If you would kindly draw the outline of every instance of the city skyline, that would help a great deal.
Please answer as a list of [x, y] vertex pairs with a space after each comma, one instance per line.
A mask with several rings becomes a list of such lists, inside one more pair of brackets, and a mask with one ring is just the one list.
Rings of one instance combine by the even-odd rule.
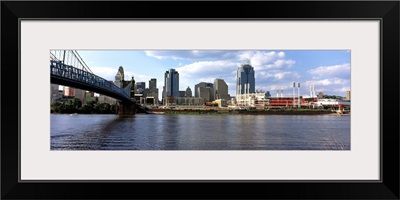
[[228, 93], [232, 96], [236, 96], [236, 81], [237, 71], [241, 63], [244, 59], [248, 59], [255, 72], [255, 90], [269, 91], [273, 97], [277, 90], [284, 90], [284, 95], [292, 95], [292, 82], [301, 82], [300, 95], [305, 96], [309, 95], [309, 86], [314, 86], [317, 93], [322, 92], [329, 95], [346, 96], [346, 91], [350, 91], [350, 51], [344, 50], [234, 50], [211, 51], [213, 50], [170, 50], [166, 51], [118, 50], [107, 51], [105, 50], [78, 50], [78, 52], [89, 67], [94, 73], [108, 80], [113, 80], [118, 70], [119, 65], [123, 67], [125, 72], [125, 79], [130, 79], [133, 75], [136, 82], [146, 82], [146, 89], [150, 79], [156, 78], [160, 98], [164, 84], [164, 73], [170, 69], [175, 69], [179, 74], [179, 90], [184, 91], [189, 87], [193, 90], [195, 85], [201, 82], [213, 83], [216, 78], [224, 79], [228, 86]]

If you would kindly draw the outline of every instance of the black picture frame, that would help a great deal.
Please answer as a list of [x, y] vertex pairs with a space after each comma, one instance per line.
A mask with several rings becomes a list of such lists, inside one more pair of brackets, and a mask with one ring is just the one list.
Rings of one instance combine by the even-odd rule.
[[[150, 199], [223, 199], [251, 199], [255, 198], [266, 199], [399, 199], [399, 62], [399, 15], [400, 5], [399, 1], [237, 1], [101, 1], [1, 1], [1, 113], [1, 199]], [[381, 28], [381, 96], [381, 181], [359, 181], [355, 182], [337, 181], [333, 182], [303, 181], [275, 181], [271, 182], [255, 181], [185, 181], [101, 182], [70, 181], [56, 182], [19, 182], [19, 141], [18, 134], [21, 127], [17, 127], [20, 111], [18, 97], [19, 85], [17, 77], [19, 64], [19, 22], [20, 18], [29, 19], [151, 19], [155, 18], [182, 19], [326, 19], [380, 19], [382, 23]]]

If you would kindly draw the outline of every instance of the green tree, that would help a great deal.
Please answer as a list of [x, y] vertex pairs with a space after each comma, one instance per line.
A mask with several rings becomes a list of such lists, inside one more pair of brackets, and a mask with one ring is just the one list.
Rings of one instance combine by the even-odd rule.
[[74, 111], [73, 102], [74, 101], [70, 100], [64, 105], [64, 109], [65, 108], [62, 113], [73, 113]]
[[81, 107], [81, 112], [85, 114], [91, 114], [93, 109], [93, 106], [90, 104], [86, 104]]
[[64, 104], [59, 102], [55, 102], [57, 103], [53, 103], [51, 106], [51, 111], [54, 113], [61, 113], [63, 112], [65, 108], [64, 109]]
[[65, 104], [59, 102], [52, 104], [51, 105], [51, 113], [73, 113], [94, 114], [115, 114], [116, 112], [116, 104], [100, 103], [92, 101], [87, 103], [83, 105], [80, 99], [76, 98], [68, 100]]
[[81, 110], [80, 109], [82, 105], [82, 103], [80, 99], [78, 98], [74, 98], [72, 101], [73, 108], [75, 109], [75, 111]]
[[100, 113], [100, 112], [99, 109], [100, 111], [99, 104], [98, 103], [92, 103], [93, 106], [92, 113]]
[[100, 103], [98, 107], [99, 109], [99, 113], [104, 114], [109, 114], [110, 112], [110, 104], [106, 103]]

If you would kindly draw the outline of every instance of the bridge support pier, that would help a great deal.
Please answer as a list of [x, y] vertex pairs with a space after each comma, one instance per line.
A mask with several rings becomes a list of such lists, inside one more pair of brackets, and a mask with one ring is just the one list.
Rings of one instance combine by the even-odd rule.
[[132, 102], [118, 102], [117, 105], [116, 109], [116, 113], [120, 115], [135, 115], [136, 113], [136, 105]]

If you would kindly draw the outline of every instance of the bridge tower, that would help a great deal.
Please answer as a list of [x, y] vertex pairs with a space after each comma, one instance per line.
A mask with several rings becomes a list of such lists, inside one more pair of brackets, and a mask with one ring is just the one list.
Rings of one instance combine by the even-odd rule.
[[121, 85], [116, 85], [118, 86], [122, 89], [130, 92], [126, 92], [129, 94], [131, 101], [119, 101], [117, 102], [116, 113], [120, 115], [132, 115], [136, 114], [137, 109], [137, 105], [134, 98], [135, 94], [135, 81], [133, 76], [132, 76], [131, 80], [127, 81], [124, 80], [124, 73], [123, 68], [124, 67], [120, 66], [117, 73], [115, 82], [119, 83]]
[[135, 115], [136, 113], [136, 104], [133, 102], [117, 102], [116, 111], [117, 114], [122, 115]]

